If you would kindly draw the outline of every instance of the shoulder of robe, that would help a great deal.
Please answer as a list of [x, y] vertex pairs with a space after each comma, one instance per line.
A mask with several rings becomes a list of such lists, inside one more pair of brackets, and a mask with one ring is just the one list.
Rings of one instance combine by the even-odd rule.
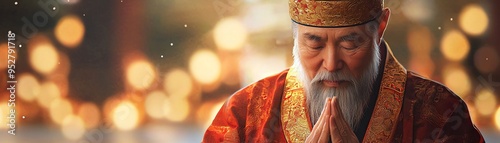
[[246, 106], [250, 104], [251, 104], [253, 98], [261, 98], [264, 96], [270, 96], [279, 97], [282, 95], [280, 94], [273, 94], [269, 95], [269, 93], [273, 93], [274, 91], [275, 90], [281, 86], [284, 86], [284, 83], [288, 69], [285, 70], [277, 74], [269, 76], [251, 84], [239, 90], [229, 97], [228, 101], [226, 102], [239, 106]]
[[[415, 119], [415, 123], [428, 126], [441, 127], [445, 124], [452, 114], [456, 112], [467, 112], [467, 109], [465, 102], [448, 88], [442, 84], [432, 80], [423, 77], [413, 72], [409, 71], [405, 91], [405, 97], [412, 101], [414, 103], [413, 110]], [[469, 116], [467, 113], [464, 117]]]

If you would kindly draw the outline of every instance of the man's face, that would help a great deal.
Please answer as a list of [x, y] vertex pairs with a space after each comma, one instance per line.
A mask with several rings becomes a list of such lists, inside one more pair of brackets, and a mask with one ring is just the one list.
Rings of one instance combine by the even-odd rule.
[[303, 83], [306, 94], [309, 114], [314, 124], [319, 117], [326, 98], [329, 97], [337, 96], [343, 114], [345, 119], [353, 129], [362, 117], [364, 109], [367, 105], [375, 78], [378, 73], [378, 68], [380, 60], [380, 54], [378, 51], [378, 41], [375, 35], [377, 30], [373, 30], [374, 22], [362, 25], [342, 28], [320, 28], [297, 25], [294, 52], [295, 57], [294, 61], [294, 65], [297, 69], [299, 78]]
[[[373, 60], [372, 56], [374, 51], [374, 47], [376, 42], [374, 31], [368, 31], [367, 25], [360, 25], [351, 27], [337, 28], [321, 28], [299, 25], [298, 24], [297, 42], [299, 57], [304, 69], [307, 74], [307, 78], [312, 79], [316, 76], [318, 72], [324, 70], [330, 72], [344, 71], [348, 72], [357, 79], [361, 78], [363, 72], [369, 68], [370, 61]], [[322, 85], [326, 87], [334, 88], [350, 86], [353, 85], [349, 81], [333, 79], [334, 80], [325, 80], [321, 81]]]

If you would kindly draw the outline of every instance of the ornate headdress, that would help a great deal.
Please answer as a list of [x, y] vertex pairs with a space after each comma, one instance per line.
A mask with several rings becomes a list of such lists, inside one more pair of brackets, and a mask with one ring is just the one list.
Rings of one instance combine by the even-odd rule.
[[289, 13], [292, 20], [300, 24], [309, 26], [322, 27], [342, 27], [358, 25], [366, 23], [376, 18], [381, 14], [383, 6], [383, 0], [289, 0]]

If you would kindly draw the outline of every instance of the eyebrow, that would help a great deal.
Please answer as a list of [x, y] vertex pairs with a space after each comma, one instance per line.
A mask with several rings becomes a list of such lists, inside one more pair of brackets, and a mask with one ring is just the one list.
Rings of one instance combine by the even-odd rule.
[[341, 37], [340, 38], [341, 41], [354, 41], [361, 35], [357, 34], [359, 33], [353, 32], [349, 34]]
[[319, 40], [317, 41], [322, 41], [323, 39], [321, 36], [310, 33], [305, 33], [303, 34], [306, 38], [310, 39]]

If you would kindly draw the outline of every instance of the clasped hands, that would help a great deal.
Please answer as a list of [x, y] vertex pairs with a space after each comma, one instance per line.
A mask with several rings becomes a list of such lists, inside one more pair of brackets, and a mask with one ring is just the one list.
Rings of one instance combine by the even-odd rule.
[[341, 109], [339, 105], [337, 97], [327, 98], [323, 109], [318, 121], [314, 126], [312, 130], [310, 135], [306, 139], [306, 143], [326, 143], [330, 141], [334, 143], [357, 143], [359, 142], [356, 136], [353, 131], [345, 120], [342, 113]]

